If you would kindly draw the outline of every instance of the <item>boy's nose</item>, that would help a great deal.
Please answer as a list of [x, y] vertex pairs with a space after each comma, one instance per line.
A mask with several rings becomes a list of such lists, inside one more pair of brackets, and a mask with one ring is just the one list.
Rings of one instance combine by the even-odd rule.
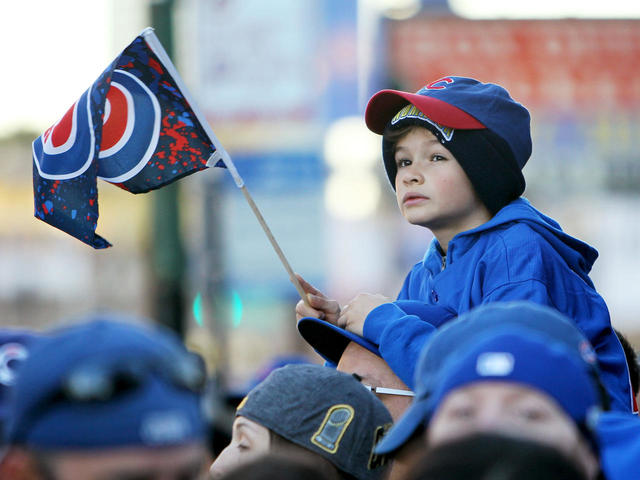
[[402, 180], [405, 184], [418, 183], [423, 182], [423, 177], [421, 173], [416, 169], [412, 166], [404, 168]]

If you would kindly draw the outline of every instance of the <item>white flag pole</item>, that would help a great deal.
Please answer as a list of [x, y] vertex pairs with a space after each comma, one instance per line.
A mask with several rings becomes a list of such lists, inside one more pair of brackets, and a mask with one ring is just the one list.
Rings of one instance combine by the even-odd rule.
[[218, 161], [222, 160], [237, 186], [240, 189], [279, 258], [301, 298], [310, 307], [308, 298], [304, 290], [258, 208], [247, 189], [231, 158], [219, 141], [197, 105], [193, 100], [189, 92], [152, 28], [148, 27], [141, 34], [150, 47], [162, 62], [174, 80], [207, 134], [213, 143], [216, 149], [207, 162], [208, 167], [215, 166]]

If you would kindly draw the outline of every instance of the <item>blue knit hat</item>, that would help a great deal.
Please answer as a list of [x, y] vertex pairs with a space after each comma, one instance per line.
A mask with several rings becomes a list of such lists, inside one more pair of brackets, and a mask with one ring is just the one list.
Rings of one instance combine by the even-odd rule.
[[187, 352], [177, 337], [168, 331], [157, 328], [145, 327], [114, 320], [113, 315], [91, 318], [89, 322], [55, 331], [39, 340], [19, 369], [17, 380], [12, 392], [8, 437], [9, 443], [44, 449], [70, 449], [133, 446], [161, 446], [180, 445], [205, 439], [207, 430], [201, 392], [206, 376], [199, 358]]

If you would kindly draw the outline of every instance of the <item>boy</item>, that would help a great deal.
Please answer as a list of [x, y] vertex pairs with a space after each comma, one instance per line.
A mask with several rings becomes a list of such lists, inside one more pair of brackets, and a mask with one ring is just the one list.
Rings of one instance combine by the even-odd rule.
[[531, 154], [530, 117], [526, 108], [512, 99], [504, 88], [465, 77], [445, 77], [429, 84], [416, 93], [388, 90], [380, 91], [369, 100], [364, 119], [370, 130], [383, 136], [383, 160], [388, 177], [395, 190], [401, 212], [410, 223], [429, 228], [435, 236], [422, 261], [412, 267], [395, 302], [381, 295], [360, 294], [343, 307], [303, 280], [303, 286], [309, 294], [310, 308], [300, 301], [296, 307], [297, 317], [317, 316], [363, 336], [378, 345], [383, 358], [409, 387], [413, 387], [413, 374], [420, 349], [433, 330], [452, 317], [441, 315], [443, 306], [457, 316], [478, 305], [497, 301], [528, 300], [553, 307], [570, 317], [581, 329], [595, 348], [613, 409], [629, 411], [633, 404], [628, 372], [622, 348], [612, 329], [606, 304], [596, 291], [588, 275], [597, 254], [595, 249], [563, 232], [557, 222], [537, 211], [522, 195], [526, 183], [521, 171]]

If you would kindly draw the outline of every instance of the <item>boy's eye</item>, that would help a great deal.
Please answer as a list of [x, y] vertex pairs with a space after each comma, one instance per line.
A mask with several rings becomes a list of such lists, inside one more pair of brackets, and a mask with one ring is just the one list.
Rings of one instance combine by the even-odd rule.
[[398, 169], [399, 168], [411, 165], [411, 161], [408, 159], [401, 159], [396, 161]]
[[442, 155], [438, 154], [434, 154], [432, 157], [432, 161], [436, 162], [444, 160], [446, 160], [446, 158]]

